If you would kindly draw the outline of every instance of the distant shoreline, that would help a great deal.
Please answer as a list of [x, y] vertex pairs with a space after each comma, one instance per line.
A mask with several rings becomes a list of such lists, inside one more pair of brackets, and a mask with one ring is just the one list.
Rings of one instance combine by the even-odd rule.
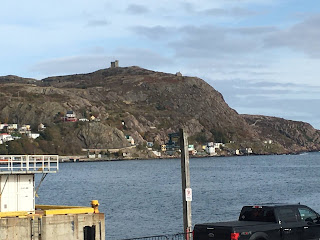
[[[147, 158], [112, 158], [108, 159], [104, 158], [89, 158], [82, 156], [59, 156], [59, 162], [62, 163], [67, 162], [65, 163], [82, 162], [103, 162], [124, 161], [128, 161], [137, 160], [141, 161], [148, 160], [157, 160], [161, 159], [165, 160], [172, 159], [180, 159], [180, 157], [173, 157], [167, 156], [163, 157]], [[227, 157], [225, 158], [232, 157], [238, 157], [259, 156], [263, 156], [284, 155], [302, 155], [316, 152], [320, 152], [318, 151], [311, 151], [307, 152], [304, 151], [300, 152], [296, 152], [285, 154], [259, 154], [239, 155], [229, 155], [203, 156], [189, 156], [190, 159], [199, 158], [216, 158]]]

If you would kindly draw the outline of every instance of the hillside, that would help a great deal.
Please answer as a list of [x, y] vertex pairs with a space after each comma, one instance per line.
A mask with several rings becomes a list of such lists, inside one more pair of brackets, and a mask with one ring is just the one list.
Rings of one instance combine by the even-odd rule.
[[[169, 133], [175, 132], [182, 127], [186, 129], [190, 137], [190, 143], [197, 145], [200, 150], [201, 145], [211, 141], [228, 143], [227, 148], [231, 149], [251, 147], [258, 154], [295, 152], [320, 149], [319, 131], [304, 123], [299, 124], [295, 122], [281, 119], [257, 116], [240, 115], [228, 106], [221, 94], [204, 81], [195, 77], [188, 77], [152, 71], [137, 67], [109, 68], [90, 73], [46, 78], [40, 81], [21, 78], [14, 76], [0, 77], [0, 122], [24, 124], [30, 124], [34, 130], [40, 123], [44, 123], [47, 128], [40, 138], [32, 142], [34, 151], [41, 153], [50, 151], [62, 154], [73, 154], [81, 152], [81, 148], [90, 149], [109, 149], [126, 147], [130, 146], [124, 135], [131, 135], [137, 145], [142, 146], [149, 142], [153, 142], [156, 147], [167, 142]], [[100, 122], [62, 122], [61, 118], [72, 109], [78, 118], [88, 118], [93, 115], [98, 118]], [[273, 147], [268, 149], [263, 142], [267, 139], [273, 139]], [[295, 133], [288, 129], [298, 129]], [[144, 147], [138, 149], [144, 152]]]

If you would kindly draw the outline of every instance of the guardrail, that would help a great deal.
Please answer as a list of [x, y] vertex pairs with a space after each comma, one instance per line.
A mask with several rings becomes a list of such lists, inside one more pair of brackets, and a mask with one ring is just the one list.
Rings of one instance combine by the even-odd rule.
[[17, 173], [53, 173], [59, 170], [59, 155], [0, 155], [0, 174]]
[[137, 238], [121, 239], [124, 240], [191, 240], [193, 239], [192, 232], [187, 232], [189, 233], [181, 233], [165, 235], [160, 235], [144, 237]]

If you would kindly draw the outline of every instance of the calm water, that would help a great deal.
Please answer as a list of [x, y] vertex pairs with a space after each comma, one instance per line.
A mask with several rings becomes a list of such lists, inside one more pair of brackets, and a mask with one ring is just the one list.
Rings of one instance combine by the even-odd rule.
[[[105, 213], [106, 221], [106, 239], [118, 239], [183, 232], [180, 160], [175, 159], [164, 160], [123, 161], [82, 163], [62, 163], [58, 174], [49, 174], [41, 186], [39, 192], [39, 197], [35, 202], [39, 204], [78, 205], [89, 206], [91, 200], [96, 199], [100, 202], [100, 211]], [[303, 155], [261, 156], [214, 158], [204, 158], [190, 159], [191, 185], [193, 190], [192, 217], [193, 224], [198, 223], [236, 219], [242, 206], [247, 204], [268, 203], [272, 202], [281, 203], [304, 203], [320, 213], [320, 153], [310, 153]]]

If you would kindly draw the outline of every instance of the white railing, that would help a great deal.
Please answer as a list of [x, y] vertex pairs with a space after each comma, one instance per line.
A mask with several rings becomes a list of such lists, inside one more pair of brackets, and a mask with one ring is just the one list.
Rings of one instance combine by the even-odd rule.
[[0, 174], [17, 173], [53, 173], [59, 170], [59, 155], [0, 155]]

